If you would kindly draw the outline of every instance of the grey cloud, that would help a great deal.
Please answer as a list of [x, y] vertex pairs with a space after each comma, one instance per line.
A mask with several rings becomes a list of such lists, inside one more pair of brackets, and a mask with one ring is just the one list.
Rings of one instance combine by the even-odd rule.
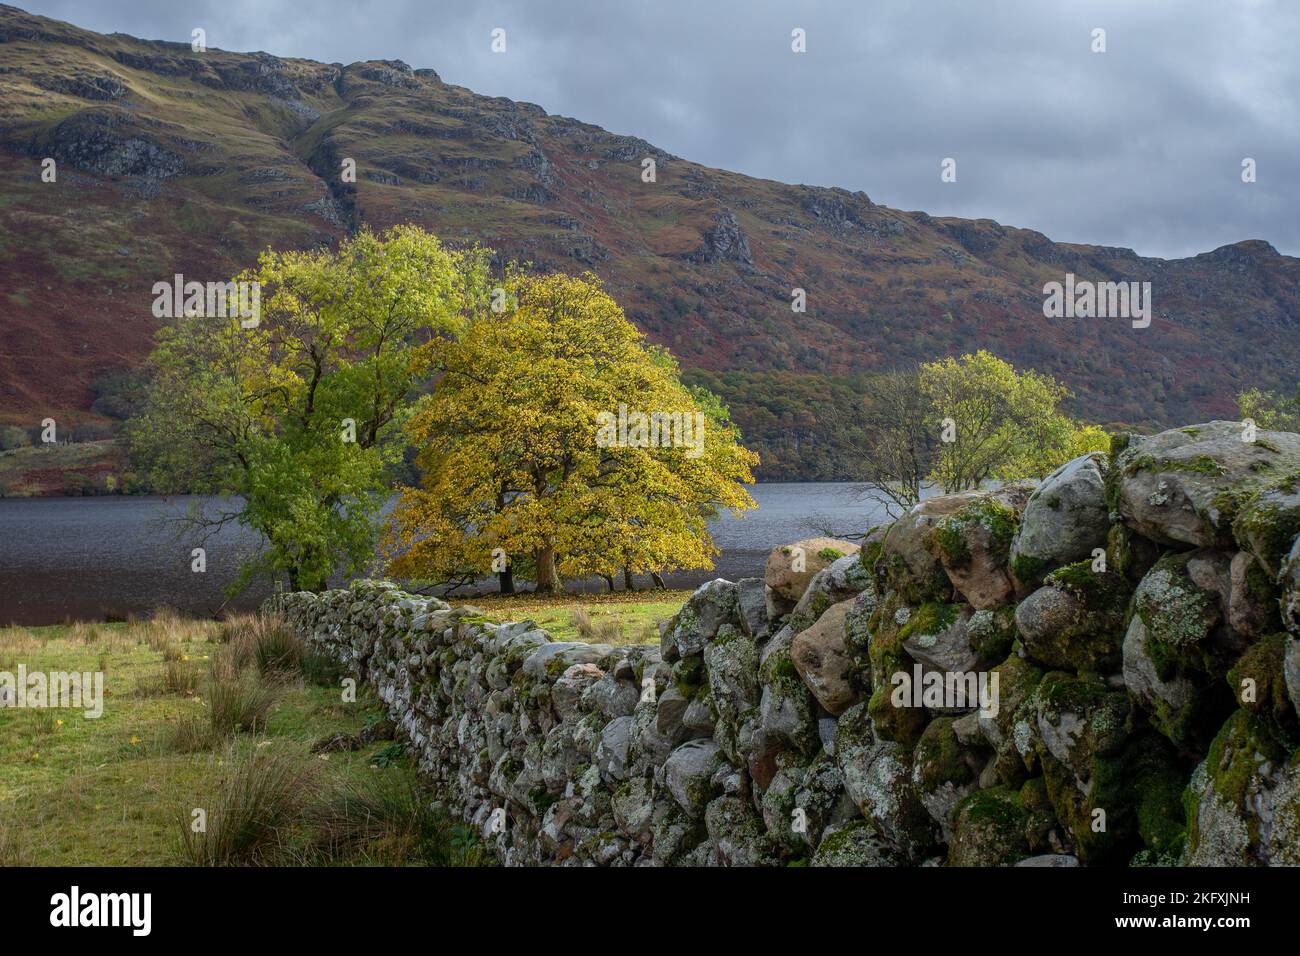
[[[1266, 239], [1288, 254], [1300, 254], [1295, 184], [1300, 174], [1300, 63], [1290, 46], [1300, 27], [1300, 6], [1278, 0], [1095, 0], [1086, 5], [956, 0], [782, 3], [751, 0], [658, 0], [652, 4], [606, 0], [371, 0], [199, 0], [132, 0], [27, 0], [26, 9], [93, 29], [186, 41], [193, 26], [203, 26], [212, 46], [331, 61], [397, 57], [485, 95], [504, 95], [647, 140], [691, 160], [771, 179], [860, 189], [886, 205], [1033, 227], [1058, 240], [1123, 245], [1148, 255], [1185, 256], [1248, 238]], [[488, 35], [496, 25], [507, 29], [508, 53], [491, 54]], [[958, 183], [940, 183], [939, 162], [950, 155], [958, 160]], [[1258, 161], [1259, 182], [1242, 184], [1239, 163], [1247, 155]], [[807, 30], [808, 53], [790, 53], [791, 28]], [[1093, 27], [1107, 29], [1107, 53], [1089, 52]]]

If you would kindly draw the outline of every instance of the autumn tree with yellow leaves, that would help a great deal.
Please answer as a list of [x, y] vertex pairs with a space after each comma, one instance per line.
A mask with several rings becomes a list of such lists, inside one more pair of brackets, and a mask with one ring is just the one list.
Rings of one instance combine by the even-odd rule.
[[512, 590], [512, 569], [527, 568], [540, 592], [559, 590], [563, 576], [632, 574], [712, 567], [716, 550], [706, 524], [723, 507], [737, 514], [756, 506], [745, 488], [758, 457], [740, 445], [738, 432], [715, 397], [681, 384], [676, 364], [665, 351], [649, 346], [595, 277], [509, 273], [496, 300], [500, 312], [486, 306], [455, 339], [436, 339], [418, 350], [415, 372], [436, 377], [436, 387], [415, 409], [406, 429], [424, 476], [420, 487], [405, 489], [389, 527], [390, 573], [412, 579], [440, 582], [459, 575], [500, 573], [503, 590]]

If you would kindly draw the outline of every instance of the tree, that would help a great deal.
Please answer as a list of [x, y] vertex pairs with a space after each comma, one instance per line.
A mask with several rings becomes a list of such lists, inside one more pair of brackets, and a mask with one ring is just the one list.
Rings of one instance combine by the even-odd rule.
[[[506, 278], [511, 308], [477, 317], [458, 340], [434, 340], [421, 350], [417, 367], [440, 376], [434, 391], [416, 410], [407, 428], [425, 476], [421, 487], [404, 490], [387, 539], [392, 574], [433, 580], [468, 566], [485, 573], [505, 555], [511, 564], [531, 562], [539, 592], [559, 589], [562, 575], [633, 573], [711, 567], [715, 550], [706, 523], [720, 506], [739, 512], [755, 505], [743, 486], [757, 457], [741, 447], [721, 405], [683, 387], [668, 353], [650, 348], [595, 277], [510, 275]], [[642, 414], [679, 427], [667, 436], [683, 440], [651, 442], [632, 425]]]
[[865, 442], [858, 455], [865, 496], [885, 505], [890, 514], [896, 515], [907, 510], [919, 501], [934, 457], [937, 435], [931, 408], [924, 398], [916, 372], [896, 371], [883, 374], [868, 382], [862, 400]]
[[386, 470], [400, 461], [407, 398], [413, 386], [412, 350], [430, 338], [462, 328], [471, 309], [487, 299], [488, 254], [479, 248], [453, 252], [420, 228], [401, 225], [379, 236], [366, 231], [341, 242], [336, 251], [264, 252], [256, 266], [234, 278], [260, 288], [260, 314], [252, 320], [227, 314], [183, 315], [161, 329], [147, 366], [150, 374], [143, 413], [128, 425], [128, 446], [157, 489], [224, 496], [228, 504], [215, 513], [193, 508], [189, 520], [204, 536], [234, 521], [260, 532], [267, 544], [263, 554], [243, 565], [236, 591], [259, 573], [286, 574], [293, 589], [321, 590], [334, 572], [357, 573], [373, 557], [380, 509], [387, 496]]
[[1300, 431], [1300, 387], [1295, 395], [1289, 397], [1269, 391], [1252, 389], [1240, 394], [1238, 400], [1239, 413], [1243, 419], [1250, 419], [1260, 428], [1275, 430]]
[[1099, 428], [1085, 429], [1059, 412], [1057, 406], [1070, 393], [1052, 378], [1032, 370], [1020, 371], [985, 350], [956, 359], [951, 357], [921, 366], [919, 385], [937, 421], [941, 439], [930, 478], [948, 492], [973, 489], [990, 479], [1007, 481], [1028, 477], [1041, 477], [1083, 451], [1106, 448], [1105, 435]]

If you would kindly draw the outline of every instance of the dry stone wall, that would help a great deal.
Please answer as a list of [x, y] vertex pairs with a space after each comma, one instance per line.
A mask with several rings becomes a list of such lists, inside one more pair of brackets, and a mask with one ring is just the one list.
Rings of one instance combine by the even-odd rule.
[[286, 596], [284, 613], [306, 638], [374, 685], [441, 798], [476, 826], [506, 864], [625, 865], [1282, 865], [1300, 860], [1300, 436], [1213, 422], [1145, 437], [1120, 436], [1111, 450], [1071, 461], [1042, 482], [928, 499], [888, 526], [870, 530], [862, 546], [816, 538], [774, 549], [764, 579], [708, 582], [663, 629], [659, 646], [614, 647], [555, 641], [530, 622], [497, 626], [478, 613], [367, 580], [340, 591]]

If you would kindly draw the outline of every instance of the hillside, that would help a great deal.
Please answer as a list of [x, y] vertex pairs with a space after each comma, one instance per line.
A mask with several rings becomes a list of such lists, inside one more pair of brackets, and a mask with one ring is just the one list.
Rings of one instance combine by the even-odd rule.
[[[644, 142], [507, 99], [481, 96], [397, 61], [326, 64], [97, 34], [0, 5], [0, 422], [29, 423], [46, 415], [92, 419], [96, 383], [140, 362], [152, 342], [151, 286], [180, 272], [203, 281], [228, 277], [264, 248], [326, 244], [356, 228], [414, 221], [453, 241], [478, 241], [542, 268], [598, 272], [640, 327], [721, 390], [755, 448], [766, 456], [762, 477], [832, 477], [849, 472], [844, 454], [821, 455], [814, 472], [802, 465], [800, 443], [819, 443], [835, 430], [816, 407], [789, 408], [790, 396], [843, 390], [855, 375], [981, 347], [1063, 379], [1076, 393], [1075, 411], [1092, 419], [1151, 426], [1231, 415], [1236, 393], [1249, 386], [1293, 388], [1300, 369], [1300, 260], [1280, 255], [1264, 241], [1244, 241], [1181, 261], [1143, 258], [1126, 249], [1056, 243], [1032, 230], [885, 208], [859, 192], [783, 184], [699, 166]], [[1042, 318], [1042, 285], [1069, 272], [1094, 281], [1152, 281], [1155, 319], [1145, 330], [1120, 320]], [[807, 289], [807, 313], [790, 311], [793, 287]], [[57, 182], [40, 181], [44, 157], [57, 160]], [[341, 182], [341, 163], [356, 160], [356, 184]], [[642, 159], [657, 163], [657, 182], [642, 182]]]

